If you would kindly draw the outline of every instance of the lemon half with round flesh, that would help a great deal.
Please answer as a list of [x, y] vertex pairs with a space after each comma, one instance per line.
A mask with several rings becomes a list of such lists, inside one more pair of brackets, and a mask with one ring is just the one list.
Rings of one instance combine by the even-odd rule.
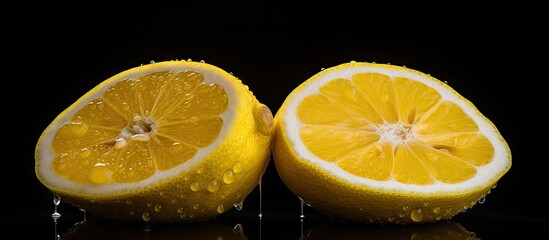
[[298, 196], [313, 207], [330, 216], [350, 220], [392, 223], [409, 223], [435, 221], [449, 218], [471, 207], [486, 194], [511, 167], [511, 152], [505, 140], [491, 121], [481, 114], [474, 105], [446, 84], [431, 76], [412, 69], [385, 64], [351, 62], [325, 69], [296, 87], [286, 99], [275, 115], [275, 138], [273, 146], [274, 162], [281, 179]]

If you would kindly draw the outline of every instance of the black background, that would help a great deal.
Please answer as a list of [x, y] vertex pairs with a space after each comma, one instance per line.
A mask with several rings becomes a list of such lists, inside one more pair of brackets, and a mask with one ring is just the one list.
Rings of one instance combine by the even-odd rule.
[[[543, 195], [547, 188], [545, 147], [546, 121], [542, 116], [547, 110], [542, 83], [546, 81], [544, 46], [536, 7], [449, 5], [415, 9], [395, 3], [379, 7], [366, 2], [364, 6], [338, 3], [297, 6], [273, 2], [255, 3], [212, 3], [208, 2], [171, 4], [155, 3], [115, 6], [88, 3], [78, 6], [49, 4], [25, 6], [15, 9], [15, 18], [4, 20], [4, 87], [3, 92], [4, 152], [2, 180], [3, 185], [0, 227], [16, 235], [44, 239], [53, 237], [52, 204], [51, 195], [37, 180], [34, 173], [34, 149], [40, 134], [56, 116], [78, 98], [100, 82], [123, 70], [153, 61], [181, 59], [203, 60], [231, 72], [249, 86], [256, 96], [275, 113], [291, 90], [321, 69], [354, 60], [402, 65], [424, 72], [444, 81], [469, 100], [496, 125], [510, 146], [513, 156], [513, 166], [483, 203], [451, 219], [484, 240], [515, 236], [523, 238], [549, 236], [544, 228], [549, 223], [548, 206]], [[255, 190], [246, 198], [244, 212], [232, 210], [219, 217], [229, 228], [238, 223], [244, 224], [244, 234], [251, 239], [298, 239], [302, 230], [314, 229], [315, 223], [324, 221], [325, 217], [309, 208], [304, 209], [308, 216], [302, 226], [299, 220], [299, 200], [280, 182], [272, 161], [263, 179], [262, 191], [263, 219], [259, 225], [259, 190]], [[70, 206], [61, 203], [59, 211], [65, 215], [59, 220], [58, 230], [61, 236], [81, 217], [81, 212]], [[110, 230], [94, 231], [94, 238], [109, 238]]]

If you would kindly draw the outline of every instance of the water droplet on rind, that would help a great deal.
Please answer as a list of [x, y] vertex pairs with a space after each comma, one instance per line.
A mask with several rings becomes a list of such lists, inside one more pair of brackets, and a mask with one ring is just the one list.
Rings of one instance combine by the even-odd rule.
[[156, 212], [160, 212], [161, 211], [162, 205], [157, 205], [154, 207], [154, 211]]
[[198, 182], [194, 182], [190, 184], [190, 189], [194, 192], [199, 191], [200, 189], [200, 184]]
[[145, 222], [149, 222], [150, 220], [150, 215], [146, 210], [144, 213], [143, 211], [142, 218]]
[[410, 217], [414, 222], [418, 222], [422, 221], [424, 216], [423, 217], [423, 212], [421, 208], [417, 208], [419, 209], [415, 209], [411, 212]]
[[215, 179], [211, 181], [210, 181], [207, 186], [206, 188], [209, 192], [213, 193], [218, 191], [220, 187], [220, 186], [217, 180]]
[[272, 131], [273, 121], [273, 115], [269, 108], [266, 105], [262, 104], [258, 104], [256, 105], [255, 105], [253, 110], [254, 122], [255, 122], [256, 128], [261, 134], [266, 135], [270, 135]]
[[218, 213], [223, 213], [225, 211], [224, 206], [222, 203], [218, 205], [217, 210]]
[[236, 162], [233, 166], [232, 170], [234, 173], [238, 173], [242, 171], [242, 163], [240, 162]]
[[235, 178], [234, 172], [232, 170], [228, 170], [224, 172], [223, 177], [223, 182], [226, 184], [230, 184], [234, 182]]

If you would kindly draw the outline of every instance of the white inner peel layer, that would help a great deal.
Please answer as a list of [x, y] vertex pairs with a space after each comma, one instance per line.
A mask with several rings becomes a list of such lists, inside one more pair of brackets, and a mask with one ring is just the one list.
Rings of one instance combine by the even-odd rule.
[[210, 67], [207, 71], [201, 64], [184, 65], [174, 61], [172, 62], [166, 62], [163, 66], [153, 68], [145, 65], [142, 71], [134, 72], [130, 74], [126, 71], [115, 76], [118, 80], [129, 79], [137, 79], [144, 75], [152, 72], [169, 71], [181, 72], [187, 70], [194, 71], [203, 75], [205, 83], [213, 83], [222, 87], [225, 91], [229, 99], [226, 111], [220, 116], [223, 120], [223, 126], [218, 136], [214, 142], [208, 146], [203, 148], [199, 148], [196, 154], [186, 162], [168, 170], [162, 171], [158, 171], [148, 178], [141, 181], [129, 183], [111, 183], [103, 185], [91, 184], [79, 184], [57, 176], [53, 171], [51, 164], [55, 157], [51, 145], [56, 130], [68, 122], [70, 122], [70, 118], [80, 109], [93, 100], [101, 97], [105, 91], [119, 81], [111, 81], [106, 85], [102, 85], [100, 89], [92, 95], [88, 95], [80, 99], [67, 109], [62, 118], [56, 119], [49, 128], [48, 132], [44, 134], [41, 145], [39, 147], [41, 163], [40, 162], [39, 169], [45, 181], [50, 181], [51, 185], [70, 191], [86, 192], [95, 194], [116, 192], [148, 186], [152, 183], [156, 183], [163, 179], [169, 179], [195, 164], [206, 155], [217, 147], [228, 132], [232, 124], [234, 118], [230, 113], [235, 112], [240, 103], [236, 91], [231, 84], [226, 81], [227, 77], [233, 77], [226, 73], [220, 71], [212, 71]]
[[[447, 86], [419, 74], [403, 70], [393, 69], [378, 68], [374, 66], [353, 66], [342, 69], [327, 69], [313, 77], [309, 83], [298, 93], [292, 94], [290, 96], [283, 120], [286, 124], [285, 131], [300, 158], [313, 164], [321, 168], [326, 172], [331, 174], [343, 180], [355, 185], [365, 185], [375, 189], [394, 190], [400, 192], [436, 193], [445, 192], [460, 192], [464, 190], [479, 187], [486, 187], [486, 182], [494, 182], [501, 174], [508, 164], [507, 148], [501, 141], [497, 131], [479, 111], [463, 98], [459, 98], [457, 94], [452, 92]], [[393, 180], [385, 181], [380, 181], [363, 178], [349, 173], [343, 170], [334, 163], [322, 160], [312, 153], [307, 148], [300, 139], [300, 129], [302, 125], [297, 116], [297, 108], [304, 98], [310, 95], [319, 93], [319, 88], [331, 80], [343, 78], [349, 79], [356, 74], [365, 72], [378, 72], [386, 75], [392, 78], [399, 77], [403, 77], [419, 81], [436, 90], [441, 94], [441, 101], [447, 100], [453, 102], [462, 108], [467, 115], [473, 119], [479, 128], [479, 132], [485, 135], [493, 145], [495, 154], [492, 161], [485, 165], [477, 167], [477, 174], [468, 180], [459, 183], [451, 184], [439, 182], [429, 185], [424, 185], [404, 184]]]

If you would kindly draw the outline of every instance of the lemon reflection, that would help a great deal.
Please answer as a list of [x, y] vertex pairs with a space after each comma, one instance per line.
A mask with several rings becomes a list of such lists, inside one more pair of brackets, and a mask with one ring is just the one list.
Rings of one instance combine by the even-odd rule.
[[85, 222], [78, 223], [64, 234], [60, 239], [67, 240], [88, 240], [86, 239], [95, 240], [148, 239], [162, 240], [183, 239], [214, 239], [235, 240], [248, 239], [244, 234], [241, 227], [237, 224], [235, 227], [231, 227], [221, 222], [214, 220], [200, 222], [180, 223], [166, 224], [150, 225], [150, 231], [144, 231], [144, 224], [114, 222], [109, 220], [92, 218]]
[[467, 240], [480, 239], [475, 237], [474, 233], [467, 231], [462, 225], [449, 221], [444, 221], [435, 223], [427, 223], [419, 225], [393, 226], [382, 226], [366, 224], [344, 223], [324, 223], [316, 225], [309, 230], [303, 233], [302, 239], [311, 240], [334, 239], [343, 240], [366, 239], [395, 240], [404, 240], [434, 239], [457, 240]]

